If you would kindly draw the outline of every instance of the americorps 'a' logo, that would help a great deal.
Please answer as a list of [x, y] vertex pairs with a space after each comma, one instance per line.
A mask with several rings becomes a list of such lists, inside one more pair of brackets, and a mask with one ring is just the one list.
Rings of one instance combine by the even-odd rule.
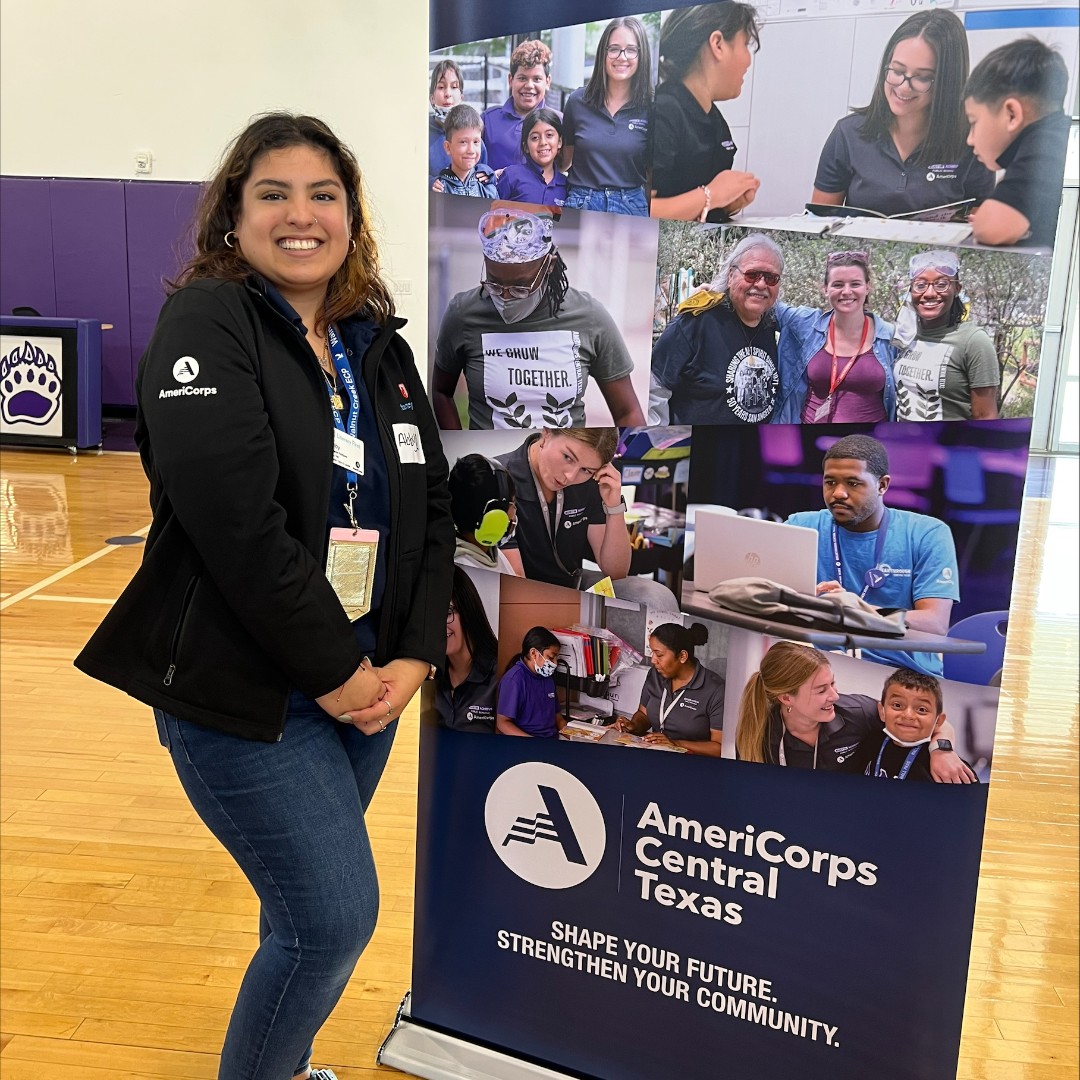
[[489, 791], [485, 805], [485, 822], [490, 844], [506, 866], [525, 881], [543, 888], [560, 889], [572, 887], [586, 880], [600, 864], [606, 847], [606, 826], [598, 804], [584, 784], [567, 771], [544, 762], [527, 762], [512, 767], [497, 778]]
[[173, 366], [172, 373], [175, 381], [181, 384], [187, 384], [195, 380], [198, 376], [200, 369], [198, 361], [193, 356], [185, 356], [178, 359]]

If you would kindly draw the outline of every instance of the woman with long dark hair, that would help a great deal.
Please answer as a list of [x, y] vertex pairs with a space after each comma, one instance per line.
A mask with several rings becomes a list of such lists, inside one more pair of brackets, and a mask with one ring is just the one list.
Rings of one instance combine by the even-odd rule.
[[660, 83], [656, 91], [649, 127], [649, 158], [652, 186], [650, 216], [672, 220], [722, 222], [753, 201], [760, 183], [752, 174], [731, 169], [737, 151], [730, 129], [715, 103], [738, 98], [754, 52], [760, 43], [755, 9], [747, 4], [725, 1], [674, 10], [664, 22], [660, 39]]
[[455, 565], [450, 603], [446, 619], [446, 667], [435, 681], [437, 716], [443, 726], [459, 731], [495, 733], [495, 694], [497, 679], [497, 642], [475, 584], [461, 567]]
[[[969, 57], [965, 28], [952, 11], [937, 9], [913, 14], [900, 25], [886, 44], [870, 103], [838, 121], [822, 149], [812, 196], [813, 204], [857, 207], [885, 215], [899, 215], [984, 197], [992, 191], [995, 177], [976, 160], [966, 141], [968, 127], [963, 108], [962, 91], [968, 75]], [[943, 220], [953, 215], [944, 211]]]
[[[202, 197], [194, 256], [162, 310], [138, 374], [136, 439], [150, 486], [153, 519], [141, 567], [76, 661], [79, 668], [154, 707], [159, 736], [196, 811], [242, 869], [260, 900], [260, 943], [240, 987], [219, 1062], [221, 1079], [310, 1077], [311, 1042], [337, 1002], [376, 924], [379, 890], [364, 818], [390, 750], [398, 718], [419, 687], [443, 663], [453, 541], [445, 461], [424, 390], [380, 270], [357, 160], [326, 125], [313, 117], [274, 113], [257, 118], [234, 140]], [[404, 423], [399, 403], [407, 396], [413, 407]]]
[[645, 193], [648, 117], [652, 93], [650, 48], [643, 23], [635, 17], [612, 18], [601, 35], [591, 76], [585, 86], [572, 92], [564, 109], [564, 163], [569, 172], [568, 207], [647, 217], [648, 207]]

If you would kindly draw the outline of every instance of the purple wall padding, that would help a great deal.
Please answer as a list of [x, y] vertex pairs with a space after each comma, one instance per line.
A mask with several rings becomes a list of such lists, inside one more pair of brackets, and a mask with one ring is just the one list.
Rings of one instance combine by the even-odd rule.
[[102, 400], [108, 404], [134, 405], [134, 389], [131, 376], [131, 347], [124, 184], [118, 180], [49, 180], [54, 245], [57, 316], [95, 319], [113, 326], [102, 335]]
[[138, 363], [149, 341], [165, 296], [164, 281], [175, 277], [194, 250], [193, 235], [195, 210], [202, 186], [194, 183], [140, 182], [125, 183], [128, 273], [130, 284], [131, 354], [131, 379], [133, 384]]
[[4, 253], [0, 263], [0, 314], [9, 315], [14, 306], [31, 306], [47, 317], [57, 316], [54, 278], [53, 239], [48, 182], [37, 178], [1, 177], [0, 182], [0, 234]]

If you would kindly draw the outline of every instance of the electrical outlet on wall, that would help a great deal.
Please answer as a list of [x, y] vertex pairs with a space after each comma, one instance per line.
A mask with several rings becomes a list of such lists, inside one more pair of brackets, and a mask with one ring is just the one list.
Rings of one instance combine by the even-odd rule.
[[152, 173], [153, 165], [153, 156], [151, 151], [147, 150], [140, 150], [135, 152], [134, 158], [135, 162], [135, 173], [141, 175], [148, 175]]

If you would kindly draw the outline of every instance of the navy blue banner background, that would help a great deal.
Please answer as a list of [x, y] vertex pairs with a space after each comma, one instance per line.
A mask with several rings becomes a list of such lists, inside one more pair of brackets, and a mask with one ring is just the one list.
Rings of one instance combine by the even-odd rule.
[[[905, 784], [618, 748], [464, 734], [425, 726], [422, 734], [412, 1019], [567, 1070], [594, 1077], [759, 1080], [863, 1080], [944, 1080], [955, 1076], [986, 796], [985, 786]], [[743, 904], [742, 923], [735, 926], [641, 898], [635, 844], [643, 834], [637, 823], [651, 800], [664, 812], [731, 829], [776, 830], [791, 843], [877, 864], [877, 885], [827, 885], [822, 875], [781, 866], [776, 899], [757, 897], [655, 868], [662, 882]], [[488, 840], [484, 814], [488, 789], [506, 769], [526, 760], [550, 762], [582, 781], [601, 807], [607, 830], [607, 848], [598, 869], [579, 886], [555, 891], [528, 884], [504, 865]], [[667, 973], [689, 983], [688, 1002], [636, 987], [631, 969], [627, 984], [501, 949], [496, 938], [500, 929], [550, 943], [552, 920], [618, 936], [618, 960], [627, 962], [623, 938], [678, 954], [678, 969]], [[700, 980], [686, 977], [689, 957], [772, 981], [773, 1008], [835, 1026], [834, 1045], [748, 1022], [697, 1004]], [[660, 846], [690, 854], [718, 854], [670, 836]], [[728, 863], [760, 871], [762, 860], [724, 855]]]

